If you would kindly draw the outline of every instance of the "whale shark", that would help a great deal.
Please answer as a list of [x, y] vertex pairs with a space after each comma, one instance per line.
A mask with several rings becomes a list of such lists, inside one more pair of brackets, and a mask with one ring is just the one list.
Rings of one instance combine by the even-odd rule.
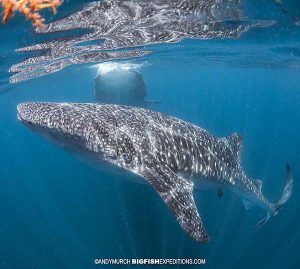
[[242, 136], [234, 133], [225, 138], [218, 138], [201, 128], [172, 116], [166, 115], [142, 108], [118, 105], [100, 104], [58, 103], [29, 102], [18, 104], [17, 109], [17, 117], [26, 126], [64, 147], [88, 158], [101, 165], [110, 164], [132, 172], [153, 187], [174, 215], [182, 228], [193, 239], [199, 242], [209, 242], [209, 236], [201, 218], [193, 197], [193, 190], [200, 188], [201, 182], [211, 183], [219, 189], [228, 188], [241, 197], [247, 207], [255, 205], [260, 207], [266, 211], [266, 217], [259, 222], [256, 227], [260, 227], [268, 221], [272, 215], [276, 215], [292, 195], [293, 179], [290, 167], [287, 163], [287, 173], [286, 182], [280, 199], [275, 203], [270, 202], [262, 193], [262, 181], [252, 179], [243, 171], [241, 163]]

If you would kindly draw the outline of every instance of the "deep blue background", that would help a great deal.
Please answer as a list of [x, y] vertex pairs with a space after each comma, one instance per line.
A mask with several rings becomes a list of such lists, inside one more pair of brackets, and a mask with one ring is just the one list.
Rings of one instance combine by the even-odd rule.
[[[130, 62], [145, 64], [140, 70], [148, 87], [149, 99], [160, 99], [162, 104], [153, 106], [155, 110], [171, 114], [198, 125], [221, 137], [237, 131], [244, 136], [242, 163], [245, 170], [251, 177], [263, 180], [263, 191], [273, 202], [279, 198], [285, 179], [285, 162], [289, 161], [293, 170], [295, 182], [293, 195], [282, 211], [261, 229], [254, 232], [253, 227], [265, 214], [257, 208], [245, 212], [241, 200], [235, 195], [226, 190], [222, 199], [218, 199], [215, 190], [200, 191], [195, 193], [197, 205], [212, 240], [207, 244], [200, 244], [192, 241], [182, 230], [155, 191], [149, 185], [132, 183], [116, 173], [93, 169], [80, 160], [31, 132], [18, 122], [16, 116], [16, 105], [22, 101], [93, 102], [94, 79], [97, 69], [84, 65], [71, 67], [54, 74], [13, 85], [7, 85], [7, 68], [21, 56], [12, 51], [16, 48], [33, 43], [39, 38], [34, 35], [29, 24], [22, 25], [22, 19], [18, 18], [6, 27], [0, 25], [1, 49], [0, 85], [4, 92], [0, 97], [0, 263], [0, 268], [26, 269], [33, 268], [94, 268], [94, 258], [206, 258], [206, 268], [299, 268], [300, 231], [299, 227], [300, 213], [299, 183], [300, 141], [299, 137], [300, 105], [300, 70], [299, 27], [294, 27], [289, 17], [271, 1], [256, 1], [260, 6], [246, 2], [252, 16], [264, 19], [276, 18], [280, 23], [269, 29], [257, 29], [246, 34], [239, 40], [184, 41], [180, 45], [158, 46], [153, 48], [156, 53]], [[297, 3], [287, 2], [291, 12], [297, 13]], [[231, 56], [219, 51], [240, 51], [239, 56]], [[269, 55], [275, 48], [276, 54]]]

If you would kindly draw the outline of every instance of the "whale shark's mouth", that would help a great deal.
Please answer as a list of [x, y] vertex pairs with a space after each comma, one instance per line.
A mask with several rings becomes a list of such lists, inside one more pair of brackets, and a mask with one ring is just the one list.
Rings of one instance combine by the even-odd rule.
[[28, 103], [20, 103], [22, 104], [18, 104], [17, 107], [17, 119], [22, 122], [24, 122], [22, 123], [26, 122], [24, 115], [25, 115], [24, 112], [26, 109], [26, 104]]
[[49, 117], [55, 112], [59, 110], [59, 108], [58, 104], [54, 103], [34, 102], [25, 102], [17, 105], [17, 117], [21, 122], [30, 124], [43, 126], [47, 127], [50, 118]]
[[20, 121], [22, 121], [22, 119], [19, 112], [17, 112], [17, 119]]
[[43, 103], [33, 102], [24, 102], [26, 103], [21, 103], [17, 105], [17, 116], [18, 120], [22, 122], [25, 125], [31, 128], [32, 129], [33, 128], [48, 129], [46, 123], [45, 125], [46, 121], [45, 117], [47, 116], [47, 113], [42, 111], [43, 106], [44, 104]]
[[36, 112], [37, 114], [35, 107], [34, 109], [35, 103], [22, 103], [17, 105], [17, 119], [25, 125], [31, 128], [36, 127], [39, 125], [37, 120], [35, 118]]

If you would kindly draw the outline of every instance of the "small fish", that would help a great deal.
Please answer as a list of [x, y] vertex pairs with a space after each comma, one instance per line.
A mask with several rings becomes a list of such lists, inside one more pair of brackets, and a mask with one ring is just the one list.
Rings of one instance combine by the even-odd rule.
[[218, 198], [221, 198], [222, 197], [224, 193], [222, 189], [219, 189], [217, 193]]

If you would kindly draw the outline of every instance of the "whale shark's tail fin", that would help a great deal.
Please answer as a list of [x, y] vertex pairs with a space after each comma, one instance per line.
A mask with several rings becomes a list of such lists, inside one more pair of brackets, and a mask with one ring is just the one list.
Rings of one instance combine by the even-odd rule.
[[[286, 182], [283, 192], [281, 197], [277, 203], [273, 204], [273, 213], [274, 216], [278, 214], [279, 211], [289, 199], [292, 193], [293, 185], [293, 178], [291, 168], [289, 164], [287, 162], [286, 164], [287, 175]], [[264, 218], [256, 224], [255, 229], [261, 228], [271, 217], [272, 215], [272, 213], [269, 211], [265, 217], [266, 218]]]
[[274, 215], [276, 215], [283, 206], [289, 199], [291, 197], [293, 186], [293, 178], [291, 168], [289, 164], [287, 163], [286, 162], [286, 166], [287, 174], [286, 183], [281, 197], [277, 203], [275, 204], [274, 205]]

